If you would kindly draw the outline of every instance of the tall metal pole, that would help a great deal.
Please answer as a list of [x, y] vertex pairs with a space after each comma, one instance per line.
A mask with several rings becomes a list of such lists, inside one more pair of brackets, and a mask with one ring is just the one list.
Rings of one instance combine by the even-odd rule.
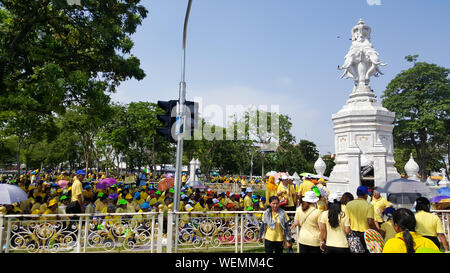
[[[182, 51], [182, 60], [181, 81], [179, 87], [179, 101], [177, 113], [177, 129], [178, 133], [177, 138], [176, 164], [175, 181], [175, 191], [174, 196], [173, 211], [176, 212], [179, 210], [179, 206], [181, 185], [182, 162], [183, 148], [183, 144], [184, 132], [186, 128], [185, 119], [185, 113], [184, 108], [186, 96], [185, 70], [186, 44], [187, 27], [192, 1], [193, 0], [189, 0], [186, 12], [183, 32]], [[180, 130], [181, 126], [184, 127]]]

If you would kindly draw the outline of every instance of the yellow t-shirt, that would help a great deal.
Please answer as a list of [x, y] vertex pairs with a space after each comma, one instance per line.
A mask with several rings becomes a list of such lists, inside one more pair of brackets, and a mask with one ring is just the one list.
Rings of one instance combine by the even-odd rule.
[[314, 183], [309, 180], [306, 180], [301, 183], [299, 188], [299, 192], [302, 197], [304, 197], [304, 196], [306, 192], [311, 190], [311, 189], [314, 185]]
[[286, 192], [280, 195], [279, 198], [280, 200], [284, 198], [288, 198], [288, 204], [287, 206], [291, 207], [295, 205], [292, 196], [292, 188], [289, 184], [286, 186], [284, 186], [282, 182], [280, 182], [277, 189], [277, 194], [283, 191], [287, 191]]
[[[383, 253], [407, 253], [407, 250], [406, 245], [403, 239], [403, 233], [401, 232], [396, 234], [395, 238], [389, 239], [386, 243], [383, 249]], [[414, 249], [417, 253], [418, 248], [427, 248], [432, 249], [436, 251], [439, 251], [438, 247], [430, 240], [426, 238], [421, 236], [415, 232], [410, 232], [414, 242]]]
[[387, 207], [391, 206], [391, 202], [387, 201], [387, 199], [381, 197], [378, 199], [373, 198], [372, 200], [372, 204], [374, 208], [374, 220], [377, 222], [382, 222], [382, 213]]
[[437, 234], [444, 234], [444, 233], [442, 225], [440, 218], [436, 215], [421, 210], [415, 214], [416, 224], [416, 232], [421, 235], [424, 236], [437, 236]]
[[382, 224], [380, 228], [382, 230], [386, 232], [384, 239], [385, 242], [390, 239], [395, 237], [397, 233], [393, 227], [393, 220], [391, 219]]
[[296, 211], [294, 219], [295, 223], [300, 227], [300, 231], [298, 235], [299, 240], [298, 240], [300, 244], [311, 246], [320, 246], [320, 232], [318, 224], [320, 215], [321, 215], [321, 211], [316, 208], [311, 206], [305, 211], [303, 211], [301, 206], [299, 206]]
[[[268, 225], [266, 231], [265, 235], [265, 239], [271, 241], [275, 241], [277, 242], [284, 241], [284, 235], [278, 215], [278, 213], [274, 214], [272, 211], [272, 218], [276, 220], [276, 223], [274, 229], [273, 229], [269, 226]], [[286, 212], [285, 213], [286, 221], [289, 221], [289, 218]]]
[[368, 218], [374, 219], [374, 212], [373, 205], [369, 204], [365, 199], [358, 198], [347, 203], [345, 212], [348, 216], [350, 220], [351, 226], [351, 230], [361, 232], [365, 232], [369, 227], [368, 222]]
[[324, 211], [319, 218], [319, 222], [326, 224], [327, 235], [326, 240], [326, 245], [330, 247], [347, 248], [348, 244], [347, 237], [345, 231], [345, 227], [350, 227], [350, 222], [348, 216], [344, 213], [339, 214], [339, 225], [335, 228], [331, 227], [329, 223], [328, 215], [328, 211]]
[[78, 201], [78, 197], [80, 194], [83, 198], [82, 191], [82, 183], [77, 179], [79, 178], [74, 178], [74, 181], [72, 185], [72, 195], [71, 200], [72, 202], [77, 201]]
[[253, 202], [251, 197], [247, 195], [244, 198], [244, 208], [242, 209], [247, 210], [248, 207], [253, 207]]

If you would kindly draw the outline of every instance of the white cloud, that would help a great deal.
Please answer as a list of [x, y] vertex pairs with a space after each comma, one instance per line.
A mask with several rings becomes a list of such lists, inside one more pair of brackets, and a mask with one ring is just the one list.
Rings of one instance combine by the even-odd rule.
[[367, 4], [371, 6], [376, 5], [381, 5], [381, 0], [366, 0]]

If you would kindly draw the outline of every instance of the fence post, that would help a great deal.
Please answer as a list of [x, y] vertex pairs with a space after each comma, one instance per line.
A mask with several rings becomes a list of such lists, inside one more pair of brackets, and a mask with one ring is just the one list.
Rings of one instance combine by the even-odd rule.
[[10, 232], [11, 234], [11, 219], [9, 218], [7, 218], [7, 224], [6, 222], [7, 228], [6, 242], [5, 253], [9, 253], [9, 248], [10, 244], [9, 243], [11, 235]]
[[157, 253], [162, 253], [162, 247], [163, 229], [163, 224], [164, 220], [163, 218], [163, 214], [164, 213], [160, 212], [158, 214], [158, 226], [157, 243]]
[[235, 217], [235, 224], [234, 229], [235, 229], [234, 233], [235, 245], [235, 253], [238, 253], [238, 240], [239, 236], [238, 231], [239, 230], [238, 227], [239, 222], [238, 218], [238, 214], [236, 212]]
[[178, 227], [180, 216], [182, 215], [178, 215], [176, 212], [175, 215], [175, 223], [174, 238], [174, 242], [175, 248], [174, 252], [177, 253], [178, 253], [178, 239], [179, 233], [178, 235], [179, 225]]
[[241, 222], [240, 223], [241, 227], [240, 234], [241, 247], [240, 248], [241, 253], [243, 253], [244, 237], [244, 221], [243, 217], [244, 215], [245, 214], [241, 213], [240, 218]]
[[84, 236], [84, 240], [83, 253], [86, 253], [86, 250], [88, 241], [89, 233], [88, 235], [89, 229], [89, 219], [87, 215], [85, 218], [85, 223]]
[[152, 214], [151, 219], [151, 244], [150, 242], [151, 253], [153, 253], [154, 249], [154, 238], [155, 222], [155, 216], [156, 215]]
[[4, 219], [3, 215], [0, 215], [0, 254], [3, 253], [3, 240], [4, 226], [3, 228]]
[[76, 248], [76, 253], [80, 253], [81, 249], [81, 245], [82, 229], [82, 218], [81, 216], [77, 216], [79, 217], [78, 222], [78, 232]]
[[171, 211], [168, 212], [167, 223], [167, 234], [166, 239], [167, 237], [166, 253], [171, 253], [172, 251], [173, 226], [173, 212]]

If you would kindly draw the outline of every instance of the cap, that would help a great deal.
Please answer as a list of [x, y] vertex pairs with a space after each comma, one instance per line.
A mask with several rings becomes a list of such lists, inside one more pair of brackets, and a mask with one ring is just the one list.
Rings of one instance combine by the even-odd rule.
[[307, 191], [305, 194], [305, 195], [302, 200], [309, 203], [314, 203], [318, 201], [320, 199], [315, 195], [317, 194], [313, 191]]
[[357, 189], [357, 195], [360, 196], [367, 194], [368, 194], [368, 188], [365, 186], [359, 186]]
[[85, 171], [81, 169], [82, 170], [78, 170], [76, 173], [76, 175], [86, 175]]

